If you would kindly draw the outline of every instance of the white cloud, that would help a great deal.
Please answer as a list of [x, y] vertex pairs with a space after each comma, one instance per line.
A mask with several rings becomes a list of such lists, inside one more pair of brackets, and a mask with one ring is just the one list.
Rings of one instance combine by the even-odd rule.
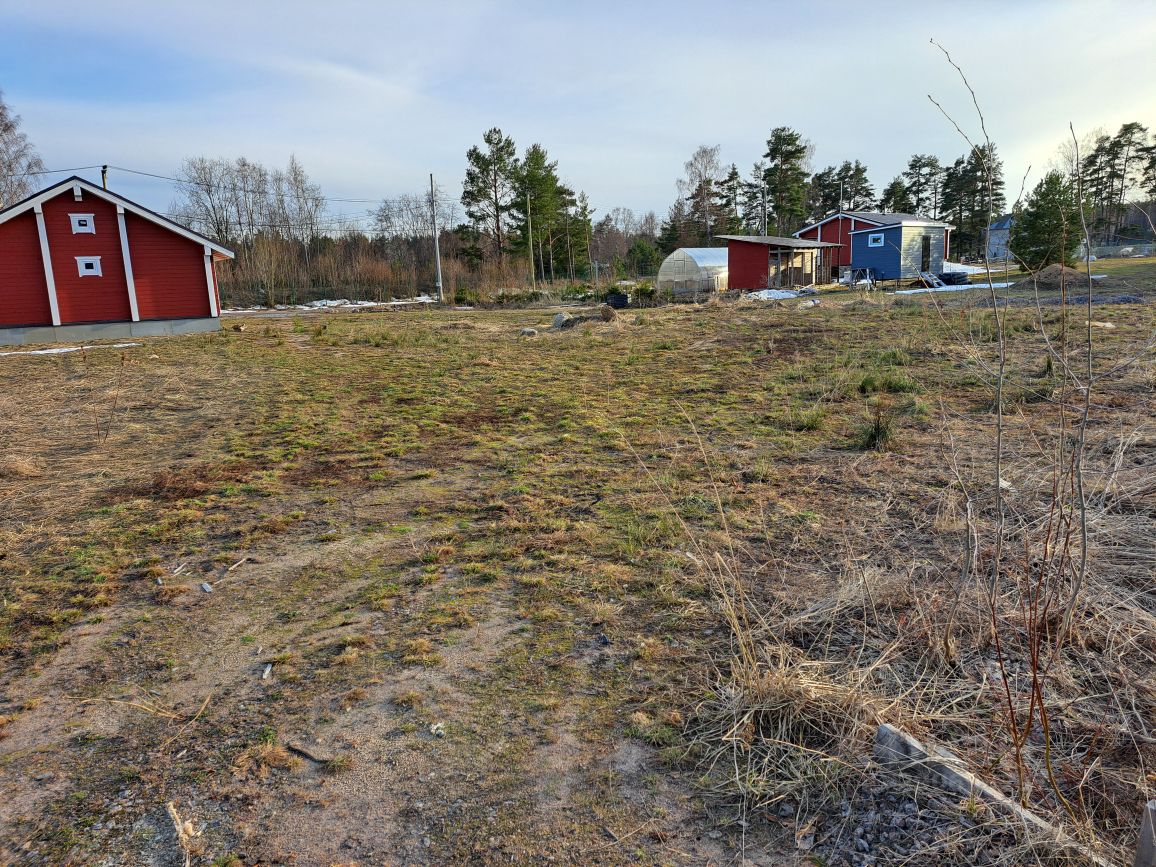
[[[7, 91], [49, 164], [68, 166], [105, 162], [167, 173], [188, 155], [243, 155], [278, 165], [294, 152], [331, 197], [370, 197], [419, 190], [431, 170], [450, 189], [461, 183], [465, 152], [489, 126], [499, 125], [522, 145], [545, 144], [570, 184], [587, 191], [601, 213], [617, 205], [665, 211], [683, 161], [699, 143], [722, 144], [723, 158], [747, 174], [772, 126], [792, 125], [816, 143], [815, 168], [847, 158], [864, 161], [878, 190], [900, 171], [911, 153], [930, 152], [950, 160], [967, 147], [926, 97], [931, 92], [970, 133], [978, 128], [968, 93], [928, 38], [937, 37], [967, 71], [985, 109], [989, 132], [1005, 157], [1010, 194], [1030, 162], [1036, 178], [1073, 121], [1079, 131], [1136, 119], [1156, 127], [1156, 10], [1117, 3], [876, 3], [586, 4], [440, 3], [422, 7], [364, 2], [201, 2], [195, 9], [148, 2], [116, 2], [96, 7], [46, 0], [36, 4], [0, 3], [0, 11], [11, 26], [109, 43], [123, 70], [106, 81], [46, 79], [45, 85], [23, 84]], [[174, 100], [140, 96], [132, 75], [150, 76], [133, 49], [193, 80]], [[167, 206], [171, 190], [135, 180], [132, 192], [153, 206]]]

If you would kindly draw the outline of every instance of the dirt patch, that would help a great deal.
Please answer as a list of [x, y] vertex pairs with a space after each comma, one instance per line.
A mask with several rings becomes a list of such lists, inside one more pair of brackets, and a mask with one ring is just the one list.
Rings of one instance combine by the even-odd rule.
[[248, 462], [233, 462], [228, 464], [196, 464], [179, 469], [159, 471], [146, 481], [122, 485], [111, 492], [114, 496], [129, 497], [142, 497], [172, 501], [202, 496], [226, 484], [240, 482], [249, 476], [253, 468]]
[[[1053, 264], [1040, 269], [1034, 276], [1030, 276], [1014, 284], [1013, 288], [1023, 290], [1034, 290], [1037, 286], [1041, 291], [1057, 292], [1064, 288], [1069, 292], [1086, 292], [1089, 285], [1087, 272], [1057, 264]], [[1092, 282], [1093, 288], [1112, 289], [1112, 278], [1108, 277]]]

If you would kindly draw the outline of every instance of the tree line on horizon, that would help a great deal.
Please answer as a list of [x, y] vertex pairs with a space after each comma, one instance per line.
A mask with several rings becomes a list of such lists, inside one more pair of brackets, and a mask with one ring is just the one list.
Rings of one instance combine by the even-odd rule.
[[[664, 256], [678, 247], [714, 245], [719, 234], [789, 234], [839, 208], [921, 214], [955, 224], [954, 251], [981, 256], [989, 214], [1002, 214], [1007, 206], [1002, 167], [997, 150], [975, 149], [947, 163], [930, 154], [915, 154], [878, 195], [861, 160], [847, 160], [812, 172], [813, 143], [789, 127], [772, 128], [763, 154], [744, 179], [735, 163], [723, 165], [718, 146], [700, 146], [686, 162], [666, 218], [617, 206], [598, 217], [587, 196], [568, 184], [542, 144], [534, 142], [519, 155], [514, 140], [495, 126], [467, 151], [461, 197], [439, 189], [407, 193], [355, 214], [334, 213], [329, 200], [294, 156], [285, 168], [269, 168], [246, 158], [186, 158], [174, 175], [176, 194], [168, 215], [238, 251], [236, 261], [220, 273], [226, 303], [292, 303], [331, 293], [385, 300], [433, 290], [435, 266], [431, 221], [436, 215], [444, 284], [450, 296], [463, 301], [522, 292], [532, 283], [605, 281], [654, 274]], [[1068, 258], [1080, 214], [1086, 218], [1095, 245], [1148, 236], [1128, 219], [1134, 193], [1141, 191], [1156, 200], [1156, 144], [1146, 126], [1134, 121], [1113, 135], [1097, 129], [1080, 144], [1078, 160], [1072, 144], [1060, 148], [1059, 163], [1015, 209], [1017, 242], [1034, 257]], [[48, 174], [15, 115], [0, 96], [0, 208], [44, 187]], [[1076, 171], [1082, 176], [1084, 201], [1076, 203]], [[991, 168], [994, 184], [989, 199], [985, 163]], [[1056, 249], [1055, 233], [1062, 229], [1066, 240]]]
[[[767, 138], [765, 151], [744, 179], [736, 163], [725, 166], [720, 159], [720, 147], [704, 145], [695, 150], [676, 183], [678, 194], [662, 224], [658, 241], [661, 250], [715, 245], [719, 234], [761, 234], [787, 236], [839, 210], [914, 214], [954, 224], [953, 250], [962, 255], [982, 257], [989, 218], [1004, 215], [1008, 207], [1003, 165], [995, 145], [977, 147], [947, 163], [934, 154], [912, 154], [905, 169], [876, 194], [866, 166], [857, 158], [811, 172], [814, 144], [790, 127], [775, 127]], [[1081, 174], [1092, 244], [1109, 245], [1150, 235], [1151, 229], [1128, 222], [1131, 194], [1138, 189], [1156, 200], [1156, 142], [1143, 124], [1125, 123], [1114, 136], [1100, 130], [1085, 138], [1077, 163], [1073, 145], [1061, 146], [1058, 172], [1074, 192], [1077, 174]], [[1017, 197], [1017, 213], [1028, 206]], [[1055, 178], [1047, 184], [1054, 199]]]

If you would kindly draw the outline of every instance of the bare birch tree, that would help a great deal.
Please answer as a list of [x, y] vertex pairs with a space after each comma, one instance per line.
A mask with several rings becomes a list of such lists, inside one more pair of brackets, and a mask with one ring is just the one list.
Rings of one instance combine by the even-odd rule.
[[38, 173], [44, 171], [44, 164], [25, 133], [21, 131], [21, 118], [10, 111], [0, 91], [0, 209], [28, 196], [38, 188]]

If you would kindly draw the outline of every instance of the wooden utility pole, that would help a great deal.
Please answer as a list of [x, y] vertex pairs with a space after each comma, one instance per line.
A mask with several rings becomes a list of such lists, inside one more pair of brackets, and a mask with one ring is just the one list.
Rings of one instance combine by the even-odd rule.
[[598, 283], [598, 270], [593, 258], [592, 244], [590, 228], [589, 222], [587, 222], [587, 227], [588, 257], [590, 265], [590, 269], [593, 273], [595, 294], [597, 295]]
[[430, 177], [430, 206], [436, 267], [436, 286], [439, 303], [444, 303], [442, 272], [440, 254], [439, 232], [436, 220], [436, 198], [434, 180], [431, 172]]
[[530, 210], [530, 197], [527, 191], [526, 198], [527, 240], [527, 246], [531, 268], [531, 278], [532, 288], [536, 290], [536, 269], [533, 240], [531, 211]]
[[570, 283], [574, 283], [574, 267], [572, 250], [571, 245], [570, 216], [568, 209], [566, 212], [566, 235], [568, 266], [568, 276]]

